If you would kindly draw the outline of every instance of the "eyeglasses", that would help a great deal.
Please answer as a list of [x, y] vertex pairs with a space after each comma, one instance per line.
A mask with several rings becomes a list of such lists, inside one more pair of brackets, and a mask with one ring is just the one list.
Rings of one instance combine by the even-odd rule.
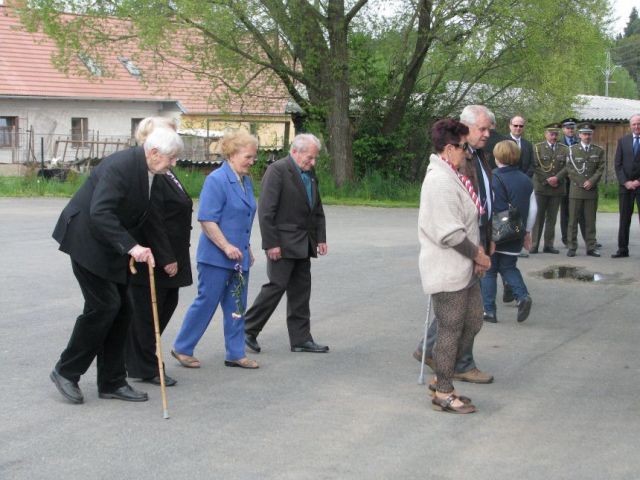
[[515, 128], [524, 128], [524, 125], [513, 124], [511, 125]]
[[467, 142], [463, 142], [465, 143], [457, 144], [449, 144], [452, 146], [463, 150], [467, 150], [469, 146]]

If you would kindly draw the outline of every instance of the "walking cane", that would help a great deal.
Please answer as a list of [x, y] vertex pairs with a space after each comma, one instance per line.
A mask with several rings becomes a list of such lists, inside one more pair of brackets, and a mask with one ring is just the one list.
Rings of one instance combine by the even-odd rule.
[[422, 347], [422, 353], [420, 373], [418, 381], [418, 384], [423, 385], [425, 384], [424, 375], [424, 370], [426, 353], [426, 349], [428, 330], [430, 325], [431, 301], [431, 294], [428, 298], [427, 313], [424, 331]]
[[[156, 346], [156, 355], [158, 363], [159, 376], [161, 385], [161, 393], [163, 409], [163, 419], [169, 419], [168, 406], [167, 401], [163, 358], [161, 346], [161, 342], [159, 322], [159, 317], [157, 307], [157, 301], [155, 283], [154, 268], [148, 264], [150, 290], [151, 294], [152, 309]], [[133, 257], [131, 257], [129, 265], [132, 274], [136, 274], [135, 261]]]

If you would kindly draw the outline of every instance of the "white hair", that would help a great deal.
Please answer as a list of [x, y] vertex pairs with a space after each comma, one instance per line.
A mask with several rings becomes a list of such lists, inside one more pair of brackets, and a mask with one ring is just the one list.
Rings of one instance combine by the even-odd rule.
[[144, 143], [144, 150], [147, 152], [154, 148], [158, 150], [161, 154], [166, 155], [176, 156], [182, 153], [184, 146], [182, 139], [175, 130], [169, 128], [157, 127], [148, 135]]
[[143, 145], [147, 137], [153, 129], [159, 127], [170, 128], [177, 131], [177, 122], [175, 118], [167, 117], [161, 117], [157, 116], [155, 117], [147, 117], [142, 119], [137, 126], [134, 137], [139, 145]]
[[321, 143], [319, 139], [315, 135], [311, 134], [297, 134], [294, 138], [291, 144], [290, 153], [294, 150], [304, 152], [312, 144], [316, 146], [320, 151], [321, 147]]
[[486, 107], [482, 105], [467, 105], [462, 111], [460, 115], [460, 122], [461, 122], [468, 126], [472, 126], [477, 125], [478, 117], [482, 115], [486, 115], [493, 124], [495, 124], [495, 115]]

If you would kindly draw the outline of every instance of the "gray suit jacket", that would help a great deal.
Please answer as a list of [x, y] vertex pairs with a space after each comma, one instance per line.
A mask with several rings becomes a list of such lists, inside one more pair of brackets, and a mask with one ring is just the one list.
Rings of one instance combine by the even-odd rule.
[[275, 162], [268, 167], [263, 178], [258, 210], [258, 216], [262, 239], [262, 248], [266, 250], [280, 246], [283, 258], [298, 259], [317, 256], [317, 244], [326, 242], [325, 216], [318, 188], [318, 181], [314, 171], [310, 171], [312, 183], [312, 206], [309, 205], [305, 188], [296, 164], [290, 155]]

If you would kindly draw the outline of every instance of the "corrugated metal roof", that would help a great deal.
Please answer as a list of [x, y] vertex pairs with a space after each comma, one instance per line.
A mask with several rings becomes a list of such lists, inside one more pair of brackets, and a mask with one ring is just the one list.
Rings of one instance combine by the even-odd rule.
[[578, 95], [581, 104], [575, 106], [576, 116], [582, 121], [598, 121], [621, 122], [627, 122], [632, 115], [640, 113], [640, 100], [588, 95]]
[[[54, 42], [45, 34], [25, 32], [13, 9], [0, 5], [0, 97], [58, 98], [178, 102], [186, 113], [266, 114], [283, 115], [290, 97], [282, 85], [265, 73], [256, 76], [246, 92], [237, 95], [219, 81], [213, 81], [179, 66], [181, 60], [172, 58], [170, 62], [158, 64], [144, 52], [137, 51], [134, 44], [121, 46], [121, 51], [109, 51], [105, 56], [106, 67], [113, 74], [109, 76], [84, 76], [62, 73], [53, 66], [51, 59], [57, 50]], [[142, 73], [143, 80], [130, 73], [118, 58], [120, 55], [129, 58], [135, 56], [135, 64]], [[104, 25], [116, 30], [126, 28], [126, 22], [113, 19]], [[70, 71], [84, 66], [78, 58]]]

